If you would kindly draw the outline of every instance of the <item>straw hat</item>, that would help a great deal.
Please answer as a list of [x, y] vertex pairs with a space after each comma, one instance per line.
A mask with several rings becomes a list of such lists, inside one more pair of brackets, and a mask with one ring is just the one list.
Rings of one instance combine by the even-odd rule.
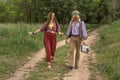
[[79, 11], [76, 10], [72, 12], [72, 15], [79, 15], [80, 14]]

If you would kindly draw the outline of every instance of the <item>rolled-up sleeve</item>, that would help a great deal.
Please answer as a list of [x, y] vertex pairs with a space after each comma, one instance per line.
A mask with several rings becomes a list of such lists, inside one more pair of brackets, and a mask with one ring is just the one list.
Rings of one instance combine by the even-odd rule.
[[87, 33], [86, 26], [84, 22], [82, 22], [82, 27], [83, 39], [87, 39]]
[[47, 22], [45, 22], [40, 28], [40, 32], [46, 31], [45, 30], [47, 26]]

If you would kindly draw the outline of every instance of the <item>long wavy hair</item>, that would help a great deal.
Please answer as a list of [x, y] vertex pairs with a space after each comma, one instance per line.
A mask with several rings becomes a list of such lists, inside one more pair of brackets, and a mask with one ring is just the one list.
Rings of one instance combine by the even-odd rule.
[[[49, 25], [53, 12], [49, 12], [48, 15], [47, 22], [46, 20], [47, 23], [47, 27]], [[55, 22], [56, 26], [56, 30], [57, 30], [59, 25], [55, 15], [55, 14], [54, 12], [54, 17], [53, 22]]]
[[[53, 12], [50, 12], [48, 13], [47, 24], [49, 24], [52, 16]], [[53, 22], [57, 23], [57, 20], [55, 14], [54, 17]]]

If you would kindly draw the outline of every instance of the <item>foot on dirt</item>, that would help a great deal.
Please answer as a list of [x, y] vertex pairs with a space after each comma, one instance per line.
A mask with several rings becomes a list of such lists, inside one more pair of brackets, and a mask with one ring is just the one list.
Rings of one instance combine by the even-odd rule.
[[76, 69], [78, 69], [78, 66], [73, 67]]
[[65, 62], [66, 67], [70, 70], [74, 69], [73, 68], [73, 66], [70, 66], [66, 63]]

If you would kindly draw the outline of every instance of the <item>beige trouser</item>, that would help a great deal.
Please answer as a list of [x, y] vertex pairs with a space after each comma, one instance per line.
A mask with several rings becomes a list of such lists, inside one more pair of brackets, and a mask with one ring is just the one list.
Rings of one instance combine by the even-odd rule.
[[81, 41], [82, 41], [79, 37], [73, 36], [71, 36], [70, 39], [70, 48], [69, 52], [68, 61], [69, 66], [74, 66], [74, 52], [76, 48], [75, 61], [75, 66], [79, 67], [78, 66], [78, 64], [80, 57], [80, 49]]

